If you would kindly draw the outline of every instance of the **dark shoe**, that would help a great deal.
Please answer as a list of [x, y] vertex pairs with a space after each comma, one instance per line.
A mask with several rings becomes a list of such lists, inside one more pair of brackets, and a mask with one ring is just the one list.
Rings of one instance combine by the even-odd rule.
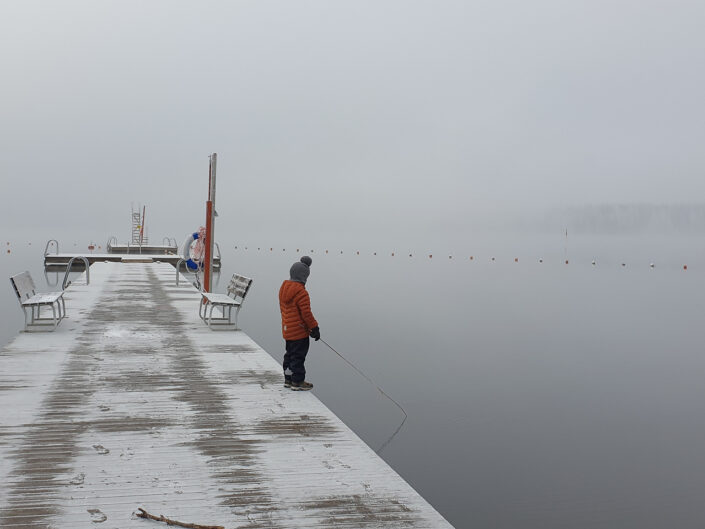
[[305, 381], [299, 382], [293, 382], [292, 380], [291, 385], [291, 390], [296, 391], [307, 391], [312, 389], [314, 385], [310, 383]]
[[285, 375], [284, 387], [286, 388], [290, 388], [292, 383], [291, 378], [286, 376]]

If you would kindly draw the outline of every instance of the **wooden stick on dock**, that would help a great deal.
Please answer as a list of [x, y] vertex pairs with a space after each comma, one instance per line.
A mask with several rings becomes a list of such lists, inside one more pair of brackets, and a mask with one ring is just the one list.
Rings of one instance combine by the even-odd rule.
[[152, 520], [164, 522], [168, 525], [173, 525], [187, 528], [192, 529], [224, 529], [224, 526], [208, 525], [201, 525], [193, 523], [186, 523], [173, 520], [169, 519], [162, 515], [158, 516], [153, 515], [141, 508], [137, 508], [140, 512], [136, 514], [139, 517]]

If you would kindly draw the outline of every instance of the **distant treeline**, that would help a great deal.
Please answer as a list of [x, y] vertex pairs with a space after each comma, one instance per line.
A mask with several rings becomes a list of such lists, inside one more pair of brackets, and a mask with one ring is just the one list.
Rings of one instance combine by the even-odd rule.
[[564, 208], [550, 211], [540, 223], [543, 229], [554, 229], [558, 226], [579, 233], [604, 233], [674, 232], [696, 234], [705, 233], [705, 204], [685, 204], [667, 205], [645, 204], [603, 204]]

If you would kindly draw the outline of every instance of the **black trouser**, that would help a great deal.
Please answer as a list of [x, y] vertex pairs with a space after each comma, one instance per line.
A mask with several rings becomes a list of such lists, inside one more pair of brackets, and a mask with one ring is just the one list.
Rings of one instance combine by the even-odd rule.
[[297, 340], [286, 340], [286, 352], [283, 361], [283, 365], [285, 378], [291, 378], [292, 382], [304, 382], [306, 372], [304, 364], [309, 348], [309, 337]]

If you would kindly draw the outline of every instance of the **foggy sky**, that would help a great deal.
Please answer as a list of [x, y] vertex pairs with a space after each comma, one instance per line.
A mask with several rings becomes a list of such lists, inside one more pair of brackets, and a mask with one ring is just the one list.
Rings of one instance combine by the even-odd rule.
[[3, 2], [0, 8], [0, 170], [0, 227], [3, 233], [26, 230], [59, 237], [71, 233], [128, 239], [130, 203], [146, 204], [151, 237], [181, 236], [203, 223], [209, 153], [218, 152], [217, 237], [228, 241], [383, 237], [403, 234], [463, 233], [533, 208], [609, 203], [664, 203], [701, 202], [704, 195], [705, 81], [705, 3], [698, 1], [525, 1], [211, 1], [90, 1]]

